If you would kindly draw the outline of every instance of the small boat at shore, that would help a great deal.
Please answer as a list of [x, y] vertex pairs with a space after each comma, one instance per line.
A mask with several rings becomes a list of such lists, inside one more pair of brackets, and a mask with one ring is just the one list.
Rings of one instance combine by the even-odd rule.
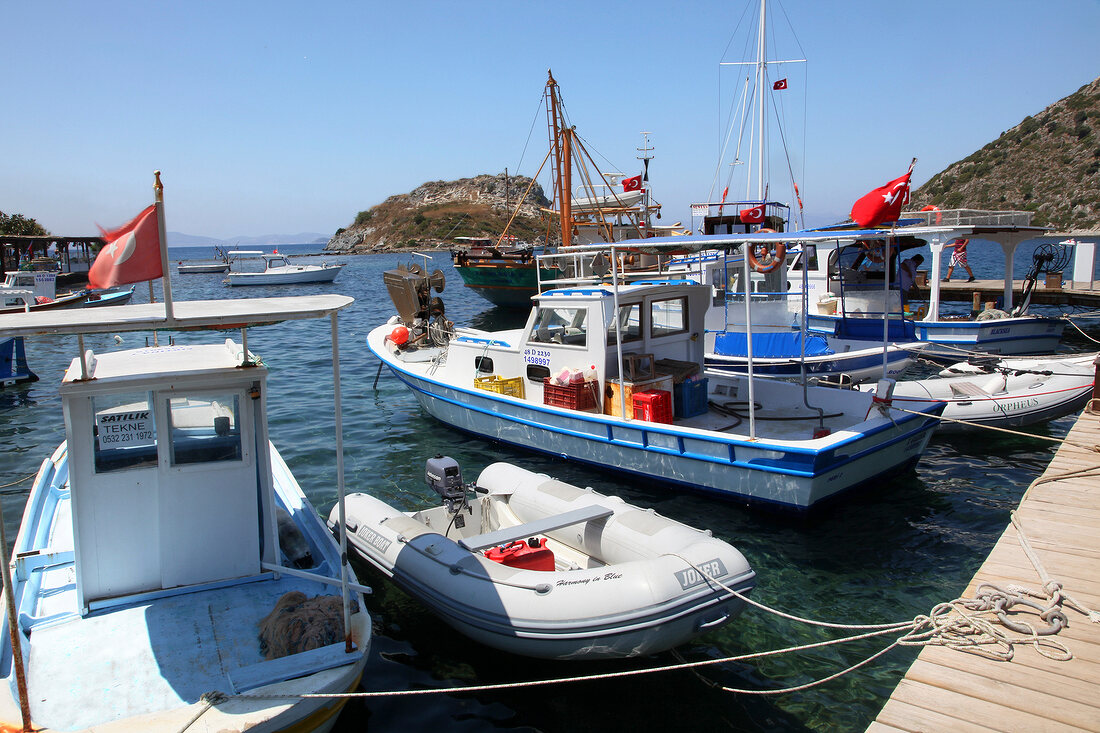
[[230, 269], [224, 282], [231, 286], [318, 283], [332, 282], [345, 266], [345, 264], [292, 264], [284, 254], [261, 254], [264, 264], [264, 270], [256, 272]]
[[[426, 462], [427, 483], [442, 497], [443, 505], [407, 514], [368, 494], [350, 494], [345, 502], [348, 543], [361, 556], [457, 630], [479, 642], [512, 653], [541, 658], [579, 660], [640, 656], [665, 651], [728, 622], [741, 612], [744, 602], [721, 586], [746, 594], [755, 586], [755, 573], [738, 549], [712, 535], [610, 496], [573, 486], [508, 463], [494, 463], [483, 470], [474, 485], [464, 485], [457, 461], [440, 455]], [[340, 517], [335, 509], [329, 517], [329, 527], [338, 531]]]
[[923, 403], [930, 399], [944, 401], [946, 405], [938, 432], [961, 432], [987, 426], [1013, 428], [1041, 423], [1071, 414], [1083, 408], [1092, 395], [1098, 352], [1074, 356], [1062, 355], [1027, 358], [976, 357], [967, 362], [960, 362], [941, 371], [939, 377], [898, 382], [894, 389], [894, 404], [904, 408], [910, 403]]

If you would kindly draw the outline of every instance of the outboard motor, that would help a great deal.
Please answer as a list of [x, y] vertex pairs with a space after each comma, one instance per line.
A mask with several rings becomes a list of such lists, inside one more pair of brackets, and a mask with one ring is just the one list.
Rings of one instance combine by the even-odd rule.
[[448, 509], [453, 513], [457, 510], [454, 505], [462, 506], [467, 503], [467, 490], [463, 483], [459, 464], [452, 458], [439, 454], [427, 460], [425, 469], [426, 481], [430, 487], [440, 495]]

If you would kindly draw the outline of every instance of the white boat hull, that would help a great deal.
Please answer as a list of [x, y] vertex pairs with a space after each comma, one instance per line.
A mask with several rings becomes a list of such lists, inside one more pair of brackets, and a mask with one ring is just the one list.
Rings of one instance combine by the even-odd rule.
[[944, 370], [943, 374], [955, 375], [897, 383], [895, 390], [895, 402], [904, 407], [909, 402], [936, 399], [947, 402], [939, 432], [958, 432], [985, 426], [1008, 428], [1022, 427], [1044, 422], [1071, 414], [1083, 408], [1093, 394], [1096, 353], [1075, 357], [1050, 357], [1031, 359], [1003, 359], [992, 372], [968, 367], [965, 363]]
[[[727, 622], [740, 613], [744, 603], [708, 577], [744, 595], [752, 589], [756, 576], [746, 560], [733, 546], [698, 530], [608, 496], [571, 486], [509, 464], [498, 463], [485, 468], [476, 484], [489, 495], [478, 498], [468, 511], [458, 508], [463, 527], [458, 527], [445, 506], [405, 515], [377, 498], [353, 493], [346, 501], [349, 543], [355, 551], [460, 632], [481, 643], [512, 653], [541, 658], [579, 660], [640, 656], [668, 650]], [[502, 529], [525, 539], [530, 535], [547, 537], [546, 547], [553, 553], [555, 570], [537, 570], [505, 565], [460, 545], [487, 531]], [[542, 532], [524, 523], [553, 518], [578, 509], [595, 509], [611, 515]], [[329, 517], [330, 529], [338, 526], [338, 511]]]
[[[73, 581], [73, 544], [68, 475], [68, 453], [64, 443], [43, 463], [28, 500], [14, 549], [14, 586], [24, 666], [27, 673], [31, 715], [36, 729], [82, 729], [93, 726], [98, 731], [183, 730], [200, 716], [203, 730], [327, 730], [333, 725], [345, 699], [299, 697], [305, 693], [345, 693], [357, 688], [371, 640], [371, 623], [366, 611], [352, 614], [352, 632], [357, 648], [345, 664], [246, 690], [257, 695], [288, 695], [278, 699], [233, 698], [209, 708], [199, 696], [216, 690], [232, 695], [244, 648], [256, 648], [248, 662], [262, 662], [255, 626], [285, 592], [298, 589], [310, 596], [331, 593], [332, 587], [283, 575], [283, 579], [259, 578], [253, 582], [227, 583], [176, 595], [133, 599], [131, 605], [81, 617]], [[280, 505], [291, 514], [319, 563], [312, 572], [339, 572], [337, 548], [274, 447], [270, 445], [274, 483]], [[18, 691], [10, 667], [11, 649], [7, 617], [2, 621], [3, 655], [10, 661], [0, 696], [0, 721], [5, 729], [21, 730]]]
[[[924, 451], [942, 407], [923, 403], [928, 414], [868, 414], [863, 421], [846, 413], [830, 435], [810, 441], [813, 424], [807, 425], [805, 412], [800, 428], [786, 431], [787, 438], [750, 438], [746, 431], [723, 432], [732, 420], [713, 412], [675, 424], [655, 423], [556, 407], [447, 383], [431, 375], [437, 370], [431, 361], [404, 361], [385, 339], [393, 327], [386, 324], [368, 335], [369, 349], [408, 387], [426, 412], [449, 426], [503, 443], [681, 487], [802, 510], [830, 497], [878, 478], [911, 469]], [[801, 404], [802, 386], [774, 380], [760, 380], [755, 386], [758, 402], [795, 407]], [[850, 391], [810, 387], [817, 402], [841, 412], [857, 409], [836, 392], [851, 395]], [[744, 378], [711, 376], [712, 399], [723, 399], [712, 392], [720, 387], [744, 391]], [[784, 426], [762, 424], [760, 429], [776, 435]], [[860, 409], [873, 412], [869, 394]]]
[[306, 265], [285, 267], [271, 272], [230, 272], [227, 276], [225, 282], [232, 286], [267, 285], [316, 283], [332, 282], [345, 266], [341, 264], [320, 266]]

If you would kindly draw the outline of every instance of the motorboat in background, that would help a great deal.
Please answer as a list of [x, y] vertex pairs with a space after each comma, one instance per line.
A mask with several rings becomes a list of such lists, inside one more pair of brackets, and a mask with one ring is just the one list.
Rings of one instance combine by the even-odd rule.
[[[15, 611], [2, 620], [0, 716], [4, 730], [183, 730], [193, 725], [210, 730], [328, 730], [346, 699], [329, 694], [350, 692], [359, 684], [371, 639], [371, 622], [339, 548], [267, 436], [267, 369], [241, 344], [228, 340], [212, 345], [165, 345], [100, 354], [78, 353], [60, 385], [66, 440], [44, 460], [27, 500], [13, 552], [11, 585], [4, 590]], [[331, 296], [221, 300], [142, 304], [100, 309], [0, 315], [0, 335], [78, 334], [159, 329], [225, 329], [333, 315], [353, 299]]]
[[230, 268], [230, 262], [228, 253], [220, 247], [215, 246], [214, 251], [214, 258], [208, 262], [188, 262], [180, 261], [177, 265], [177, 272], [180, 274], [203, 274], [222, 273], [227, 272]]
[[[378, 498], [360, 493], [346, 497], [347, 538], [355, 552], [436, 613], [443, 621], [478, 642], [512, 653], [549, 659], [584, 660], [639, 656], [662, 652], [731, 621], [745, 604], [727, 589], [746, 595], [755, 585], [755, 574], [739, 550], [712, 535], [610, 496], [573, 486], [510, 464], [497, 462], [483, 469], [475, 484], [464, 485], [458, 463], [443, 455], [427, 460], [426, 481], [442, 498], [442, 506], [404, 514]], [[340, 519], [335, 509], [329, 517], [329, 527], [338, 530]]]
[[332, 282], [346, 265], [344, 263], [332, 264], [292, 264], [286, 255], [278, 254], [271, 254], [260, 252], [232, 251], [234, 267], [238, 266], [243, 256], [250, 255], [258, 255], [264, 262], [263, 270], [257, 271], [231, 268], [224, 281], [227, 285], [236, 286], [294, 284]]
[[[120, 286], [107, 289], [83, 289], [58, 295], [56, 291], [58, 272], [54, 270], [21, 270], [7, 272], [4, 283], [0, 287], [0, 313], [33, 312], [78, 307], [85, 307], [126, 304], [132, 298], [135, 286], [124, 287]], [[29, 302], [25, 296], [28, 292], [33, 296]]]
[[[400, 267], [383, 275], [399, 315], [368, 333], [368, 348], [413, 392], [424, 410], [444, 423], [475, 435], [663, 483], [802, 510], [854, 487], [912, 468], [921, 456], [944, 403], [929, 401], [910, 414], [889, 409], [889, 380], [878, 395], [704, 371], [703, 319], [712, 295], [710, 286], [687, 280], [655, 279], [623, 284], [581, 278], [535, 296], [533, 309], [523, 329], [496, 332], [454, 327], [445, 317], [443, 304], [425, 303], [429, 288], [423, 270]], [[601, 271], [608, 254], [594, 246], [584, 270]], [[621, 246], [644, 249], [651, 240], [634, 240]], [[618, 258], [620, 245], [610, 245], [610, 260]]]

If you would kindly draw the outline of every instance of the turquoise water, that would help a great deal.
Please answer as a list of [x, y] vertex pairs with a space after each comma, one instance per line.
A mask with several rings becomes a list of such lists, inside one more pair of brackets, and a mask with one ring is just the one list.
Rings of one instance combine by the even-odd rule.
[[[172, 279], [176, 300], [338, 292], [357, 298], [339, 317], [347, 490], [373, 493], [406, 510], [431, 504], [435, 495], [424, 483], [424, 459], [441, 452], [458, 459], [469, 482], [491, 461], [510, 460], [578, 485], [589, 485], [716, 534], [740, 548], [759, 574], [754, 599], [802, 616], [849, 624], [909, 619], [959, 594], [1005, 527], [1009, 511], [1054, 453], [1050, 443], [1029, 438], [935, 439], [915, 473], [847, 499], [805, 519], [765, 514], [712, 498], [681, 493], [509, 449], [453, 431], [423, 415], [408, 390], [384, 372], [374, 386], [378, 365], [363, 344], [368, 331], [394, 312], [380, 280], [383, 271], [411, 258], [406, 255], [323, 257], [349, 262], [334, 284], [230, 289], [215, 275], [187, 275]], [[727, 694], [708, 683], [763, 691], [801, 684], [833, 673], [884, 647], [885, 641], [873, 641], [758, 662], [709, 666], [696, 675], [687, 671], [501, 692], [378, 698], [349, 703], [337, 730], [578, 731], [616, 729], [861, 730], [873, 719], [916, 654], [911, 650], [895, 650], [849, 676], [807, 691], [772, 698]], [[466, 640], [366, 567], [356, 565], [362, 580], [376, 588], [368, 602], [377, 634], [362, 686], [368, 690], [396, 690], [483, 684], [629, 670], [675, 663], [673, 654], [598, 664], [548, 662], [509, 656]], [[336, 498], [328, 320], [283, 324], [249, 331], [249, 345], [271, 369], [269, 398], [271, 438], [322, 515], [327, 515]], [[65, 436], [56, 384], [77, 350], [76, 337], [27, 338], [27, 357], [41, 382], [0, 391], [0, 485], [30, 476]], [[714, 659], [835, 637], [752, 609], [732, 623], [679, 650], [687, 660]], [[499, 311], [462, 287], [446, 253], [436, 253], [427, 267], [443, 269], [449, 285], [442, 295], [450, 319], [484, 328], [515, 327], [524, 317]], [[30, 480], [2, 490], [3, 516], [9, 541], [14, 540]], [[86, 337], [84, 347], [104, 351], [116, 348], [114, 335]], [[209, 248], [173, 248], [172, 260], [208, 258]], [[216, 341], [225, 335], [174, 333], [178, 342]], [[1062, 436], [1072, 423], [1068, 417], [1034, 432]], [[145, 334], [122, 334], [124, 348], [145, 344]], [[290, 245], [280, 252], [317, 252], [317, 246]], [[1087, 341], [1070, 339], [1068, 348], [1087, 351]], [[147, 301], [147, 285], [140, 284], [136, 301]], [[979, 270], [972, 245], [971, 264]]]

